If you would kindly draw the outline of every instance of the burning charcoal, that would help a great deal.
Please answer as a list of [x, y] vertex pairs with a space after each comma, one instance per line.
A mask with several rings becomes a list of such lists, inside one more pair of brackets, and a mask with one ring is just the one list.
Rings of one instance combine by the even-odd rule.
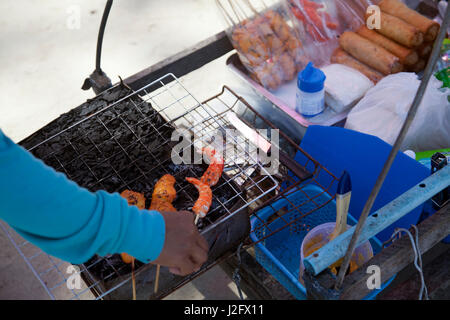
[[105, 161], [98, 164], [98, 165], [92, 168], [93, 171], [96, 176], [100, 179], [102, 179], [114, 174], [114, 171], [109, 161]]
[[98, 191], [94, 188], [97, 184], [97, 179], [90, 173], [86, 173], [82, 175], [81, 175], [79, 179], [78, 178], [79, 184], [79, 185], [91, 191]]
[[111, 193], [117, 192], [120, 190], [124, 183], [118, 176], [114, 175], [113, 175], [102, 180], [101, 185], [105, 188], [103, 189]]
[[59, 163], [54, 157], [48, 157], [50, 158], [46, 158], [44, 161], [45, 164], [53, 168], [58, 171], [62, 171], [61, 165]]
[[123, 132], [120, 136], [116, 137], [117, 142], [123, 147], [125, 148], [127, 146], [135, 142], [135, 138], [131, 131], [127, 130], [126, 132]]
[[74, 160], [64, 165], [65, 170], [70, 177], [70, 178], [75, 180], [77, 183], [76, 177], [80, 177], [84, 175], [88, 170], [88, 169], [84, 163], [79, 159], [81, 158], [75, 158]]
[[98, 118], [104, 123], [106, 123], [110, 121], [116, 117], [116, 115], [113, 111], [109, 110], [108, 110], [104, 112], [103, 112], [98, 115]]
[[126, 181], [131, 181], [135, 180], [141, 176], [143, 175], [136, 165], [133, 165], [119, 172], [119, 175]]
[[133, 160], [139, 159], [144, 154], [146, 154], [146, 150], [145, 149], [139, 142], [135, 142], [128, 146], [125, 150], [129, 157]]
[[132, 123], [136, 123], [140, 121], [141, 119], [141, 117], [137, 110], [131, 110], [126, 116], [127, 122]]
[[88, 134], [93, 144], [94, 143], [95, 145], [99, 145], [101, 144], [110, 138], [110, 136], [108, 132], [102, 126], [96, 125], [95, 129], [88, 132]]
[[114, 119], [106, 123], [107, 128], [111, 131], [109, 132], [117, 132], [116, 130], [120, 128], [122, 123], [121, 124], [121, 120], [117, 118]]
[[121, 152], [121, 149], [119, 145], [114, 141], [109, 140], [109, 141], [104, 142], [101, 149], [102, 150], [105, 157], [108, 158], [109, 158]]

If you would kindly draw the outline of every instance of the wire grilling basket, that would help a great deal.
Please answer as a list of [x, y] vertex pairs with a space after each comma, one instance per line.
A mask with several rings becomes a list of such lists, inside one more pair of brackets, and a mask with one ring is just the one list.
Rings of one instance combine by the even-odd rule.
[[[225, 135], [226, 130], [235, 129], [228, 114], [233, 113], [251, 128], [272, 129], [276, 127], [230, 89], [224, 86], [221, 93], [200, 104], [172, 74], [168, 74], [135, 92], [122, 83], [104, 92], [92, 100], [57, 119], [25, 140], [21, 144], [36, 156], [80, 185], [92, 191], [103, 189], [109, 192], [119, 192], [128, 189], [144, 193], [148, 202], [155, 183], [163, 174], [170, 173], [176, 178], [177, 199], [174, 204], [178, 210], [191, 210], [197, 194], [193, 186], [183, 180], [188, 176], [201, 176], [208, 164], [174, 164], [171, 150], [179, 141], [172, 136], [176, 128], [182, 137], [197, 137], [182, 149], [192, 149], [194, 154], [201, 146], [209, 143], [219, 148], [224, 145], [215, 140], [218, 132], [225, 136], [226, 143], [232, 142], [236, 152], [224, 152], [225, 166], [224, 173], [219, 182], [213, 189], [213, 204], [206, 218], [200, 220], [199, 231], [209, 239], [211, 257], [199, 273], [184, 278], [166, 275], [169, 280], [161, 282], [161, 293], [152, 296], [155, 266], [138, 263], [136, 273], [138, 298], [162, 298], [224, 259], [241, 242], [256, 230], [250, 230], [249, 218], [261, 208], [269, 206], [279, 199], [289, 200], [289, 194], [300, 191], [309, 184], [316, 184], [332, 199], [333, 186], [337, 185], [337, 178], [304, 152], [284, 132], [279, 132], [279, 143], [270, 138], [270, 129], [264, 138], [272, 143], [272, 149], [280, 147], [280, 161], [278, 173], [269, 172], [266, 165], [262, 163], [256, 146], [246, 136], [239, 134]], [[52, 299], [125, 299], [131, 297], [131, 267], [123, 263], [117, 254], [102, 257], [96, 256], [85, 263], [74, 267], [44, 253], [19, 237], [4, 223], [0, 221], [0, 225]], [[258, 224], [258, 228], [265, 228], [265, 236], [258, 239], [262, 241], [294, 223], [282, 217], [287, 213], [276, 209], [273, 217]], [[296, 216], [301, 219], [327, 204], [315, 201], [320, 194], [306, 199], [304, 204], [291, 205], [290, 209], [300, 212]], [[299, 176], [298, 169], [288, 158], [298, 153], [304, 155], [300, 165], [309, 170], [309, 174]], [[282, 226], [273, 231], [270, 227], [271, 223], [279, 218]], [[84, 281], [81, 286], [74, 286], [75, 275], [80, 275]], [[324, 176], [329, 183], [323, 186]], [[247, 242], [248, 246], [256, 244]]]

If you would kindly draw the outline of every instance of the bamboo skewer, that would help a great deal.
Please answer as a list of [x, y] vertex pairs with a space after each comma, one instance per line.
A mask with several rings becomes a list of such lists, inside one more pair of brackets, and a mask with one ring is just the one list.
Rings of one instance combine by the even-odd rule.
[[135, 274], [134, 270], [135, 268], [135, 260], [133, 257], [131, 265], [132, 271], [132, 288], [133, 300], [136, 300], [136, 291]]
[[242, 17], [241, 17], [238, 12], [232, 0], [228, 0], [228, 1], [230, 5], [232, 10], [236, 16], [238, 21], [239, 21], [243, 22], [241, 21], [245, 20], [245, 14], [243, 19]]
[[247, 13], [245, 9], [246, 9], [245, 7], [243, 8], [240, 3], [241, 2], [237, 1], [236, 2], [237, 7], [241, 10], [242, 14], [244, 17], [244, 19], [249, 19], [249, 15]]
[[155, 279], [154, 293], [156, 294], [158, 292], [160, 271], [160, 266], [158, 263], [157, 267]]
[[254, 12], [253, 13], [257, 15], [258, 13], [258, 12], [255, 7], [251, 4], [249, 0], [245, 0], [245, 1], [250, 9], [252, 9], [250, 10]]
[[236, 24], [225, 8], [223, 6], [220, 0], [216, 0], [217, 5], [219, 6], [227, 22], [232, 27], [236, 26]]

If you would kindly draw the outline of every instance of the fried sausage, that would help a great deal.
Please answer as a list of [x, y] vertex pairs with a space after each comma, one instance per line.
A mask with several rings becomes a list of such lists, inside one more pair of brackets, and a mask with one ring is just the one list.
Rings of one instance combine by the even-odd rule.
[[413, 65], [417, 63], [419, 59], [418, 54], [413, 49], [407, 48], [403, 46], [375, 31], [369, 29], [364, 25], [359, 29], [357, 31], [358, 34], [363, 37], [382, 47], [393, 54], [399, 58], [401, 63], [405, 65]]
[[380, 29], [374, 29], [379, 33], [409, 48], [414, 48], [422, 44], [424, 40], [424, 36], [422, 32], [414, 26], [396, 17], [381, 11], [380, 19], [381, 17], [381, 25]]
[[331, 62], [345, 65], [357, 70], [369, 78], [372, 82], [377, 83], [384, 77], [381, 73], [373, 69], [357, 60], [340, 48], [337, 48], [334, 52], [331, 58]]
[[396, 73], [403, 71], [403, 65], [400, 63], [399, 58], [380, 46], [361, 36], [351, 31], [345, 31], [340, 37], [339, 41], [341, 48], [342, 48], [356, 59], [377, 70], [386, 75]]
[[407, 5], [397, 0], [384, 0], [380, 2], [379, 6], [382, 11], [399, 18], [420, 30], [424, 35], [424, 40], [428, 42], [435, 40], [438, 34], [440, 29], [440, 25], [436, 22], [422, 15], [414, 10], [410, 9]]

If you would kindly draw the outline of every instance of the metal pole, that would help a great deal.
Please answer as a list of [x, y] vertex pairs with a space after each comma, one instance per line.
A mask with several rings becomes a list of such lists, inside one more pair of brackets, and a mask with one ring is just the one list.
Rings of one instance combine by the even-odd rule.
[[387, 160], [365, 205], [349, 245], [345, 256], [337, 277], [335, 287], [336, 291], [340, 288], [343, 282], [359, 237], [363, 228], [365, 222], [369, 214], [386, 177], [393, 163], [407, 133], [414, 119], [428, 84], [433, 74], [433, 70], [439, 58], [441, 47], [450, 23], [450, 7], [448, 5], [439, 34], [434, 44], [433, 50], [427, 66], [425, 70], [423, 78], [402, 128], [396, 140]]

